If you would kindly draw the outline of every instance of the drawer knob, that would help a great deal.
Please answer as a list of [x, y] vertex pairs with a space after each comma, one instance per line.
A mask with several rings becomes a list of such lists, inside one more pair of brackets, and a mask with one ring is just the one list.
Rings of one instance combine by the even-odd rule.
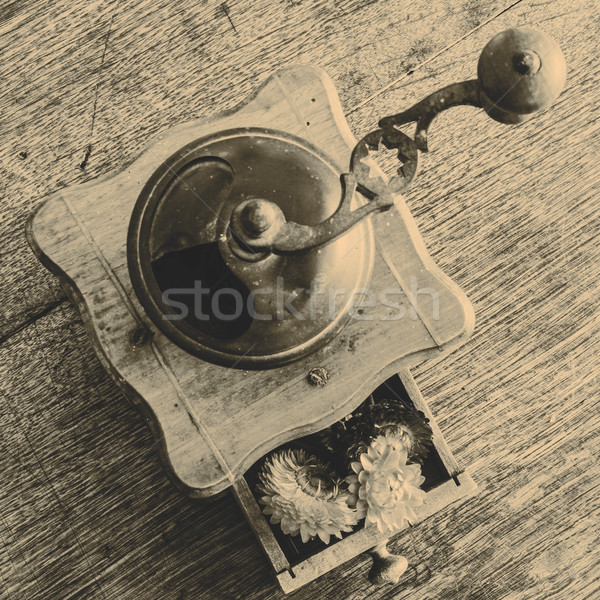
[[372, 584], [379, 585], [390, 583], [396, 583], [406, 570], [408, 566], [408, 561], [404, 556], [396, 555], [389, 552], [387, 548], [387, 540], [385, 540], [367, 552], [373, 559], [373, 564], [369, 573], [369, 579]]

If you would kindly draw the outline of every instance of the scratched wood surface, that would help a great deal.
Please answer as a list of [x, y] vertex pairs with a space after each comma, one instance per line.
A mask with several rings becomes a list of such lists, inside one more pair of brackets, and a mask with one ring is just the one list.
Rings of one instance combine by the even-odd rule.
[[429, 249], [441, 268], [467, 292], [475, 307], [477, 323], [472, 342], [446, 359], [429, 361], [413, 372], [459, 462], [468, 465], [481, 490], [476, 500], [444, 512], [400, 536], [394, 544], [414, 565], [396, 587], [372, 589], [363, 576], [369, 559], [360, 557], [293, 594], [292, 598], [463, 598], [499, 600], [600, 597], [599, 415], [596, 404], [600, 374], [598, 359], [600, 260], [597, 238], [600, 228], [598, 155], [599, 11], [594, 2], [320, 2], [95, 2], [75, 4], [60, 0], [44, 3], [10, 1], [1, 6], [0, 270], [0, 438], [2, 445], [0, 499], [0, 596], [11, 599], [116, 598], [281, 598], [265, 559], [231, 496], [206, 505], [180, 497], [161, 471], [149, 431], [98, 364], [74, 308], [26, 247], [22, 226], [29, 211], [49, 192], [123, 168], [138, 155], [151, 135], [168, 126], [232, 107], [277, 68], [300, 62], [322, 65], [334, 81], [354, 133], [368, 132], [379, 117], [409, 105], [436, 87], [474, 75], [478, 52], [495, 32], [527, 22], [551, 34], [563, 47], [569, 67], [567, 89], [552, 110], [517, 128], [505, 127], [466, 107], [440, 116], [431, 129], [431, 150], [407, 199]]

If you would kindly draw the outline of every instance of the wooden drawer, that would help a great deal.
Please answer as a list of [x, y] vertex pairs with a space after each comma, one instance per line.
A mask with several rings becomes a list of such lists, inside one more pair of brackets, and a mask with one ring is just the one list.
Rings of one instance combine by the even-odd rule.
[[[299, 538], [283, 534], [278, 525], [272, 525], [263, 514], [258, 499], [260, 495], [256, 490], [257, 472], [260, 461], [233, 485], [234, 494], [254, 531], [274, 570], [281, 589], [288, 593], [308, 583], [361, 553], [366, 552], [387, 540], [389, 535], [380, 533], [374, 525], [358, 525], [352, 533], [344, 534], [343, 539], [333, 541], [327, 546], [317, 538], [303, 544]], [[390, 378], [375, 390], [374, 397], [395, 395], [424, 413], [428, 418], [433, 431], [433, 447], [423, 465], [422, 472], [425, 477], [423, 488], [426, 492], [426, 502], [417, 509], [418, 523], [454, 502], [472, 495], [476, 489], [476, 485], [470, 476], [460, 469], [448, 447], [429, 409], [407, 369]]]

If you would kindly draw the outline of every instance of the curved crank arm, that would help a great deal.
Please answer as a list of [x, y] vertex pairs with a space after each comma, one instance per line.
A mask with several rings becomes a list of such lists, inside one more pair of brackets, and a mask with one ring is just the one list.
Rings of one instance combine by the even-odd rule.
[[394, 127], [413, 122], [417, 124], [414, 139], [417, 149], [424, 152], [428, 151], [427, 136], [429, 127], [434, 118], [441, 112], [452, 107], [462, 105], [469, 105], [477, 107], [482, 107], [480, 99], [480, 82], [476, 79], [449, 85], [431, 94], [407, 110], [394, 115], [383, 118], [379, 121], [379, 126], [383, 131], [384, 137], [394, 131]]
[[[371, 201], [352, 211], [343, 209], [344, 201], [336, 213], [324, 221], [314, 226], [301, 225], [294, 222], [287, 222], [272, 243], [271, 250], [276, 253], [289, 253], [298, 250], [307, 250], [334, 240], [351, 229], [369, 215], [376, 212], [382, 212], [390, 209], [393, 204], [393, 198], [388, 194], [375, 196]], [[345, 187], [345, 201], [348, 206], [356, 187], [356, 183], [352, 175], [344, 173], [343, 178], [354, 180], [351, 188]]]
[[351, 202], [357, 187], [356, 177], [349, 173], [341, 175], [343, 187], [342, 199], [335, 213], [320, 223], [313, 225], [304, 225], [291, 221], [286, 221], [278, 206], [265, 200], [251, 200], [241, 204], [232, 215], [231, 225], [235, 238], [243, 247], [255, 252], [269, 251], [282, 254], [308, 250], [324, 244], [337, 238], [355, 226], [370, 214], [387, 210], [393, 205], [393, 198], [388, 194], [374, 196], [372, 200], [356, 209], [351, 210]]

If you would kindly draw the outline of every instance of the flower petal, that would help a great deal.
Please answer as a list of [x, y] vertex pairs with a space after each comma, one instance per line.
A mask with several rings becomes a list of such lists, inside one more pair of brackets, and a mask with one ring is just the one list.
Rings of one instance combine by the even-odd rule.
[[[257, 486], [264, 494], [260, 500], [264, 506], [263, 511], [267, 516], [271, 515], [270, 522], [275, 525], [279, 524], [283, 532], [290, 535], [300, 535], [304, 543], [317, 536], [328, 544], [332, 535], [340, 538], [342, 531], [350, 531], [360, 518], [357, 512], [351, 505], [357, 501], [354, 494], [340, 486], [339, 478], [315, 457], [300, 449], [290, 449], [281, 451], [276, 451], [266, 458], [259, 473], [259, 482]], [[359, 490], [358, 478], [354, 475], [353, 483], [355, 492]], [[315, 477], [311, 479], [311, 471], [316, 471]], [[361, 471], [362, 466], [357, 463]]]
[[369, 456], [368, 454], [364, 453], [360, 455], [360, 460], [362, 467], [366, 470], [370, 470], [373, 465], [373, 461]]
[[319, 537], [325, 544], [329, 544], [330, 540], [330, 534], [321, 530], [318, 530], [317, 533]]

